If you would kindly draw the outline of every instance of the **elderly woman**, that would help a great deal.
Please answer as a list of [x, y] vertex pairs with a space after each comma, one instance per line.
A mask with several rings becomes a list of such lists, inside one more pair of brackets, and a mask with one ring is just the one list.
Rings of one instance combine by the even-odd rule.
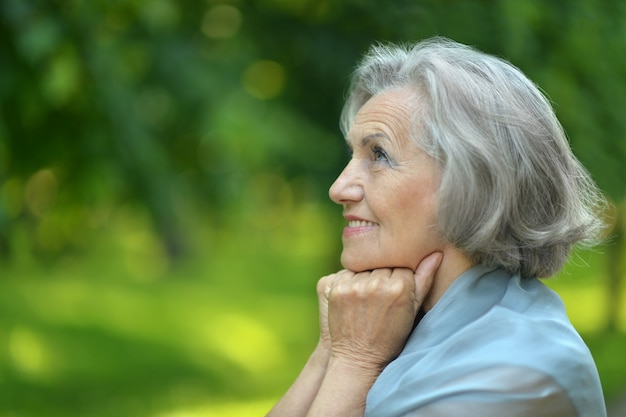
[[436, 416], [601, 417], [606, 415], [600, 381], [590, 352], [568, 320], [561, 299], [537, 278], [552, 276], [563, 266], [573, 245], [595, 243], [603, 226], [597, 215], [606, 202], [573, 153], [546, 97], [516, 68], [503, 60], [439, 37], [402, 48], [390, 45], [373, 47], [356, 71], [341, 120], [352, 158], [329, 191], [333, 201], [342, 206], [347, 225], [343, 231], [342, 270], [318, 282], [321, 334], [319, 344], [291, 388], [267, 415], [285, 417], [310, 416], [427, 417]]

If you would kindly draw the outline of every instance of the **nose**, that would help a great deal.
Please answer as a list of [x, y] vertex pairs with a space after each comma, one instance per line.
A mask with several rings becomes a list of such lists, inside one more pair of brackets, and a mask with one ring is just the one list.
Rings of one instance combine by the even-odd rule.
[[329, 195], [332, 201], [338, 204], [348, 204], [355, 203], [362, 200], [364, 195], [363, 182], [358, 167], [358, 160], [352, 159], [347, 165], [329, 189]]

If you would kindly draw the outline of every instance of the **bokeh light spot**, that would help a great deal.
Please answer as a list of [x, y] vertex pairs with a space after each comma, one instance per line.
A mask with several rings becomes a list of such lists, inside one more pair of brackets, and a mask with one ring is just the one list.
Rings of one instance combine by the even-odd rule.
[[277, 62], [269, 60], [262, 60], [254, 63], [247, 68], [243, 75], [242, 84], [247, 93], [258, 99], [265, 100], [273, 98], [279, 95], [283, 91], [285, 84], [285, 72], [282, 66]]
[[206, 341], [212, 349], [216, 349], [223, 355], [243, 368], [253, 373], [260, 373], [268, 371], [277, 365], [285, 354], [284, 350], [273, 333], [263, 324], [245, 315], [234, 313], [217, 316], [213, 325], [210, 329], [210, 333], [206, 335]]
[[242, 21], [241, 13], [236, 7], [229, 5], [216, 5], [209, 9], [206, 13], [203, 19], [201, 29], [204, 35], [212, 39], [226, 39], [234, 36], [239, 31]]
[[179, 22], [180, 18], [180, 11], [182, 8], [177, 7], [174, 2], [167, 0], [154, 0], [147, 2], [142, 2], [139, 11], [144, 21], [154, 28], [163, 29], [175, 27]]
[[44, 92], [48, 102], [56, 106], [60, 106], [65, 104], [74, 96], [80, 92], [81, 78], [81, 63], [75, 51], [71, 47], [66, 47], [57, 55], [52, 59], [46, 71], [43, 71], [43, 80], [42, 91]]
[[27, 183], [25, 191], [25, 201], [28, 208], [35, 216], [42, 217], [52, 206], [56, 198], [58, 190], [58, 182], [52, 170], [48, 169], [42, 169], [31, 176]]
[[20, 371], [27, 375], [34, 376], [38, 376], [46, 370], [48, 361], [45, 346], [41, 339], [36, 333], [29, 329], [24, 327], [17, 327], [10, 333], [9, 344], [9, 353], [15, 367]]

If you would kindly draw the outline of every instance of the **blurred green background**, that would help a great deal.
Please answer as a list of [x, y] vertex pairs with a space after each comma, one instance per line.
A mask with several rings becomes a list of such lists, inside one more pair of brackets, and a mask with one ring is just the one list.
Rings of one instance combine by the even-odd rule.
[[384, 2], [361, 0], [48, 0], [1, 0], [0, 15], [0, 416], [124, 416], [178, 417], [263, 415], [288, 387], [317, 341], [316, 280], [339, 268], [341, 210], [329, 202], [326, 190], [347, 160], [337, 119], [349, 74], [366, 48], [377, 40], [410, 41], [441, 34], [511, 60], [540, 85], [550, 97], [578, 155], [615, 206], [605, 214], [611, 228], [607, 245], [574, 255], [562, 274], [549, 282], [564, 298], [573, 321], [589, 344], [597, 361], [609, 404], [626, 391], [626, 308], [624, 304], [626, 187], [626, 3], [621, 0], [479, 0], [403, 0]]

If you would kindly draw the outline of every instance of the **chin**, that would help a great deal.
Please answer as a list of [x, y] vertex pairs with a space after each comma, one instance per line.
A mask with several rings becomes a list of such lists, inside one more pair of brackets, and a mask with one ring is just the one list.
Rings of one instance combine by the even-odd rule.
[[369, 271], [376, 269], [387, 268], [393, 268], [392, 266], [379, 262], [373, 262], [369, 260], [362, 258], [358, 259], [350, 258], [342, 256], [341, 261], [342, 266], [346, 269], [356, 273], [360, 272]]
[[341, 263], [344, 268], [353, 272], [363, 272], [377, 268], [370, 262], [364, 262], [363, 259], [352, 259], [342, 256], [341, 259]]
[[388, 259], [384, 262], [379, 260], [377, 261], [367, 260], [365, 256], [354, 258], [356, 257], [345, 256], [342, 253], [341, 262], [343, 268], [358, 273], [358, 272], [371, 271], [375, 269], [380, 269], [387, 268], [391, 269], [398, 268], [406, 268], [415, 271], [420, 261], [418, 260], [412, 260]]

